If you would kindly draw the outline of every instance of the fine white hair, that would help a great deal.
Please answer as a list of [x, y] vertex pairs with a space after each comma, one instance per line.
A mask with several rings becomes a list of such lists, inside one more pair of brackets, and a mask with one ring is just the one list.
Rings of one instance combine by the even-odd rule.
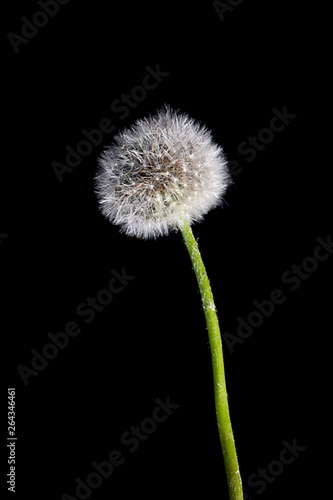
[[187, 115], [177, 112], [166, 106], [155, 115], [136, 121], [131, 128], [124, 130], [116, 135], [112, 144], [105, 149], [98, 160], [98, 169], [95, 179], [95, 189], [102, 214], [128, 234], [141, 238], [149, 238], [167, 234], [174, 229], [181, 228], [184, 222], [190, 223], [200, 221], [207, 212], [222, 202], [222, 197], [230, 182], [226, 161], [222, 148], [213, 142], [211, 132]]

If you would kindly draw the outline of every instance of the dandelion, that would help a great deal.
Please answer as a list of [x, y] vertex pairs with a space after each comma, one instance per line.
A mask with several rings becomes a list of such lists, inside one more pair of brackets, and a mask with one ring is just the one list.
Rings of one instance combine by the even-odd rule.
[[210, 132], [185, 114], [179, 114], [166, 107], [154, 116], [138, 121], [129, 129], [123, 131], [116, 136], [112, 145], [106, 149], [99, 160], [99, 171], [96, 177], [96, 188], [102, 213], [112, 222], [119, 225], [127, 234], [143, 238], [158, 237], [182, 226], [185, 222], [190, 224], [195, 221], [200, 221], [207, 212], [220, 203], [229, 182], [229, 177], [226, 163], [221, 147], [213, 143]]
[[221, 147], [214, 143], [211, 133], [188, 115], [179, 113], [167, 106], [155, 115], [135, 122], [131, 129], [126, 129], [116, 136], [113, 143], [105, 149], [98, 161], [98, 169], [95, 179], [95, 188], [102, 214], [128, 235], [146, 239], [168, 234], [175, 229], [180, 229], [189, 253], [199, 286], [207, 327], [212, 358], [216, 415], [231, 500], [243, 500], [242, 486], [230, 417], [226, 387], [221, 337], [213, 295], [199, 249], [191, 228], [193, 222], [200, 221], [207, 212], [223, 202], [223, 197], [230, 182], [226, 160]]

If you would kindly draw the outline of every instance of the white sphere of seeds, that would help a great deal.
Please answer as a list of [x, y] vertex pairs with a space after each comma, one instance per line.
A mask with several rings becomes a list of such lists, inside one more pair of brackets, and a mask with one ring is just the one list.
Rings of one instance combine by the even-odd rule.
[[145, 238], [156, 237], [181, 227], [185, 221], [190, 223], [201, 220], [206, 213], [221, 202], [230, 180], [222, 148], [214, 143], [209, 131], [187, 115], [176, 112], [166, 106], [154, 116], [137, 120], [130, 129], [126, 129], [114, 137], [114, 143], [105, 149], [98, 161], [99, 168], [95, 178], [95, 188], [101, 211], [111, 222], [118, 225], [129, 235]]

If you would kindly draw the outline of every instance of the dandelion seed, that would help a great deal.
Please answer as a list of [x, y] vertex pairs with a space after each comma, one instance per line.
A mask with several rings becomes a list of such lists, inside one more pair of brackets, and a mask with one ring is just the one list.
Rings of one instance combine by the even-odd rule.
[[[182, 227], [186, 223], [200, 221], [207, 212], [222, 202], [222, 198], [230, 181], [222, 148], [213, 142], [211, 134], [206, 128], [187, 115], [176, 112], [169, 107], [165, 107], [154, 116], [136, 121], [132, 127], [121, 132], [114, 138], [114, 142], [104, 150], [99, 160], [99, 168], [95, 180], [95, 188], [99, 200], [101, 212], [113, 223], [119, 225], [127, 234], [143, 238], [157, 237]], [[149, 205], [143, 195], [149, 191]], [[140, 180], [140, 188], [133, 191], [133, 182], [137, 187]], [[123, 176], [122, 183], [118, 184], [119, 176]], [[161, 182], [161, 174], [166, 182]]]

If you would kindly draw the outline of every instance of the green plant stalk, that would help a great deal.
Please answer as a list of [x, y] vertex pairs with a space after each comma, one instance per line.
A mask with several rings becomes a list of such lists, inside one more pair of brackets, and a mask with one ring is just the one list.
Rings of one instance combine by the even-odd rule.
[[225, 378], [223, 355], [220, 330], [213, 295], [202, 258], [191, 228], [188, 223], [184, 223], [180, 229], [190, 256], [199, 287], [207, 326], [212, 359], [215, 403], [218, 427], [225, 466], [229, 490], [230, 500], [243, 500], [243, 495], [242, 484], [231, 423], [230, 418]]

